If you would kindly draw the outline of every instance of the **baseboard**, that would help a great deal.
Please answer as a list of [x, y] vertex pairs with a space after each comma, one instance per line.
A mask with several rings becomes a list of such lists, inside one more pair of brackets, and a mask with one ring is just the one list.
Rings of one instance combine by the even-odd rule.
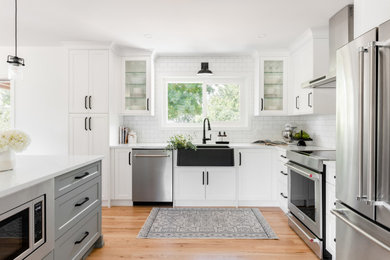
[[237, 206], [237, 202], [236, 200], [222, 201], [207, 201], [203, 200], [199, 201], [192, 201], [183, 200], [179, 201], [174, 201], [174, 207], [235, 207]]
[[280, 207], [280, 205], [279, 201], [271, 201], [253, 200], [241, 200], [243, 201], [238, 201], [238, 206], [249, 207]]
[[102, 206], [106, 207], [115, 206], [133, 206], [133, 201], [129, 200], [112, 200], [111, 199], [110, 204], [108, 200], [103, 200], [102, 202]]

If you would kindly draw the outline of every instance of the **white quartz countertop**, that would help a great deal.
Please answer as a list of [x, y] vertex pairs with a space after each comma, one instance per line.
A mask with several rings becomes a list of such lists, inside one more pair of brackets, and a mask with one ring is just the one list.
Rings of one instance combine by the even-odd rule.
[[61, 156], [39, 155], [21, 155], [16, 157], [16, 166], [12, 171], [0, 172], [0, 198], [11, 194], [40, 183], [68, 172], [98, 161], [102, 160], [104, 156]]
[[[271, 146], [262, 144], [244, 143], [231, 143], [226, 145], [232, 148], [243, 149], [270, 149], [293, 150], [333, 150], [335, 149], [316, 146], [307, 146], [287, 145], [283, 145]], [[138, 143], [136, 144], [123, 144], [111, 145], [110, 147], [114, 149], [128, 149], [132, 148], [149, 149], [164, 149], [167, 145], [167, 143]], [[215, 144], [209, 143], [211, 144], [206, 144], [209, 145], [217, 145]]]

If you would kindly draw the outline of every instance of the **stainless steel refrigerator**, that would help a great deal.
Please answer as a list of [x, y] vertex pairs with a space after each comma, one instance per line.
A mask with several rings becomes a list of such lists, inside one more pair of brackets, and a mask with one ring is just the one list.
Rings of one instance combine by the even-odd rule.
[[343, 260], [390, 259], [390, 21], [389, 21], [357, 38], [337, 51], [337, 111], [336, 115], [337, 135], [337, 149], [336, 208], [332, 211], [336, 216], [336, 252], [337, 260]]

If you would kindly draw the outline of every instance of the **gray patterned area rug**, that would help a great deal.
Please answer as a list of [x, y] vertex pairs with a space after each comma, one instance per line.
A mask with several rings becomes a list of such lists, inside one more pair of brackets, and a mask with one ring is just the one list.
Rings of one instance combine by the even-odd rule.
[[207, 239], [278, 239], [274, 232], [258, 209], [254, 208], [153, 208], [148, 218], [138, 235], [138, 238], [173, 238], [177, 239], [186, 238], [196, 239], [200, 238]]

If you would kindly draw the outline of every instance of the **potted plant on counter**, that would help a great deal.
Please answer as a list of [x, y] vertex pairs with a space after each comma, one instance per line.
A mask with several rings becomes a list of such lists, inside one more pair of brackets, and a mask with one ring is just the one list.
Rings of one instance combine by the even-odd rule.
[[168, 144], [166, 148], [167, 150], [171, 150], [186, 149], [195, 150], [197, 149], [195, 145], [192, 142], [192, 137], [190, 136], [178, 135], [176, 135], [169, 138]]
[[0, 132], [0, 172], [5, 171], [12, 170], [15, 166], [15, 152], [20, 152], [26, 149], [30, 143], [30, 139], [28, 135], [22, 131], [16, 130], [8, 130]]

